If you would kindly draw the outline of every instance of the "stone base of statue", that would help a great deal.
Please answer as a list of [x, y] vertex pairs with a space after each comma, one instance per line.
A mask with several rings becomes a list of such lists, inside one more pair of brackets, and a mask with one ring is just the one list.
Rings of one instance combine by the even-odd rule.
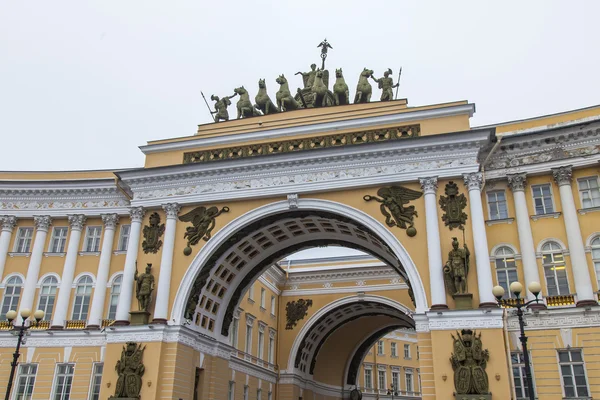
[[489, 394], [456, 394], [455, 392], [454, 396], [455, 400], [491, 400], [493, 395]]
[[147, 311], [134, 311], [130, 312], [131, 319], [130, 325], [146, 325], [149, 323], [149, 319], [150, 313]]
[[464, 293], [466, 294], [455, 294], [452, 296], [455, 301], [455, 305], [457, 310], [466, 310], [473, 309], [472, 303], [473, 299], [473, 295], [469, 293]]

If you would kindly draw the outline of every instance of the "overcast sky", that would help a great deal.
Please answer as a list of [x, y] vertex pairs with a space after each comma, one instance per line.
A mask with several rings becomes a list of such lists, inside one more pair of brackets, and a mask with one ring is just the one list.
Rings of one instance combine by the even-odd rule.
[[232, 89], [243, 84], [255, 98], [258, 78], [265, 78], [273, 100], [278, 87], [274, 79], [282, 72], [290, 79], [292, 90], [301, 85], [301, 78], [292, 74], [319, 60], [317, 45], [325, 36], [333, 46], [326, 64], [330, 70], [342, 67], [353, 98], [358, 75], [364, 66], [374, 70], [378, 78], [389, 66], [396, 80], [399, 66], [403, 66], [400, 93], [412, 106], [466, 99], [478, 106], [470, 125], [474, 126], [553, 113], [600, 103], [599, 1], [504, 1], [500, 2], [466, 1], [294, 1], [108, 1], [0, 1], [0, 134], [2, 138], [0, 170], [65, 170], [122, 168], [143, 166], [143, 156], [137, 147], [150, 140], [193, 135], [198, 124], [211, 121], [200, 94], [232, 95]]

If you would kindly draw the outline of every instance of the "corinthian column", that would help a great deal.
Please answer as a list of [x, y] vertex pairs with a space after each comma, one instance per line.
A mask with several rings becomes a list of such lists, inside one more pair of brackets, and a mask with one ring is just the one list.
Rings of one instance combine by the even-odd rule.
[[[507, 175], [509, 186], [513, 193], [519, 241], [525, 281], [525, 286], [528, 287], [531, 282], [540, 282], [535, 250], [529, 214], [527, 207], [525, 192], [526, 182], [526, 173]], [[526, 290], [528, 300], [532, 300], [536, 297], [528, 290]]]
[[129, 325], [129, 315], [133, 293], [134, 280], [140, 236], [143, 218], [145, 212], [142, 207], [135, 207], [130, 209], [131, 223], [130, 233], [127, 250], [124, 269], [122, 285], [116, 312], [115, 325]]
[[34, 216], [34, 224], [36, 228], [36, 232], [33, 246], [24, 286], [23, 293], [20, 303], [20, 309], [32, 309], [34, 301], [35, 293], [39, 275], [43, 254], [45, 244], [49, 227], [52, 221], [50, 216]]
[[71, 215], [67, 217], [70, 225], [70, 232], [66, 255], [62, 273], [58, 296], [51, 327], [55, 329], [63, 329], [67, 316], [72, 288], [81, 235], [86, 219], [85, 215]]
[[12, 232], [16, 224], [16, 216], [6, 216], [0, 216], [1, 229], [0, 238], [0, 281], [2, 280], [3, 276], [4, 269], [9, 248], [10, 241]]
[[489, 254], [481, 196], [481, 190], [483, 182], [483, 178], [482, 173], [472, 173], [464, 175], [464, 181], [469, 193], [469, 202], [470, 206], [473, 235], [474, 248], [480, 303], [480, 307], [497, 307], [497, 303], [492, 292], [493, 284], [492, 276], [489, 261]]
[[438, 186], [437, 177], [419, 178], [424, 195], [425, 205], [427, 242], [430, 282], [431, 298], [432, 309], [448, 309], [443, 273], [443, 266], [442, 255], [439, 231], [439, 220], [436, 194]]
[[572, 178], [572, 169], [571, 165], [552, 169], [554, 178], [559, 187], [560, 196], [571, 261], [576, 290], [578, 307], [598, 304], [594, 297], [594, 295], [586, 258], [585, 251], [580, 229], [577, 212], [573, 196], [571, 184]]
[[163, 205], [166, 215], [166, 224], [163, 248], [161, 256], [160, 272], [155, 307], [153, 323], [161, 323], [166, 324], [168, 317], [168, 312], [171, 280], [171, 276], [177, 217], [179, 211], [181, 207], [176, 203], [172, 203]]
[[107, 284], [109, 273], [115, 230], [118, 220], [118, 214], [102, 214], [101, 216], [104, 223], [104, 235], [102, 243], [97, 275], [94, 293], [87, 325], [88, 328], [99, 328], [101, 324], [106, 295]]

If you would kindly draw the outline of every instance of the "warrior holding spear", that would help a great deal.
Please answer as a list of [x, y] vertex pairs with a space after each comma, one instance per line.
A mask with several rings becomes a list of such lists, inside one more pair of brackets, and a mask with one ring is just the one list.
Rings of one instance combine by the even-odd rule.
[[206, 100], [203, 93], [201, 92], [205, 102], [211, 114], [215, 114], [213, 118], [215, 122], [219, 122], [220, 120], [229, 121], [229, 116], [227, 108], [231, 103], [230, 99], [236, 96], [237, 93], [231, 96], [224, 96], [222, 99], [215, 95], [211, 95], [211, 100], [216, 102], [214, 106], [216, 111], [212, 111]]
[[378, 88], [382, 90], [381, 101], [390, 101], [394, 99], [393, 88], [397, 88], [399, 85], [399, 83], [393, 84], [393, 78], [389, 77], [392, 73], [392, 70], [388, 68], [388, 70], [384, 73], [384, 77], [378, 79], [373, 77], [371, 74], [372, 79], [378, 83]]

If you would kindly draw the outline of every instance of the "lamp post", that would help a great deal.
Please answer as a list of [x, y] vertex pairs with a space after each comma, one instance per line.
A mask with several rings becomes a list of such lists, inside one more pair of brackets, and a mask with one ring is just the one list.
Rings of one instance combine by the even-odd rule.
[[396, 388], [394, 384], [393, 383], [390, 385], [390, 389], [388, 389], [388, 395], [391, 395], [391, 400], [393, 400], [396, 393]]
[[526, 378], [528, 389], [528, 396], [530, 400], [535, 400], [535, 394], [532, 377], [529, 356], [527, 346], [527, 338], [525, 334], [523, 315], [523, 308], [527, 308], [532, 304], [539, 304], [540, 300], [538, 297], [541, 291], [541, 285], [537, 282], [531, 282], [528, 287], [529, 291], [535, 296], [535, 299], [525, 303], [525, 297], [521, 299], [521, 294], [523, 290], [522, 284], [517, 281], [510, 284], [510, 291], [516, 296], [516, 302], [513, 304], [505, 299], [501, 298], [504, 296], [505, 292], [504, 288], [500, 286], [495, 286], [492, 291], [498, 302], [498, 304], [505, 307], [516, 308], [520, 329], [520, 339], [522, 346]]
[[[9, 400], [15, 372], [18, 362], [20, 348], [25, 332], [33, 326], [35, 326], [44, 318], [44, 311], [40, 310], [35, 311], [33, 315], [35, 321], [33, 324], [26, 325], [27, 320], [31, 317], [31, 309], [23, 309], [21, 312], [22, 322], [21, 326], [13, 326], [13, 329], [18, 331], [18, 340], [16, 348], [13, 354], [13, 360], [11, 363], [11, 369], [5, 397], [5, 400]], [[11, 310], [6, 313], [6, 317], [10, 324], [17, 316], [17, 311]]]

